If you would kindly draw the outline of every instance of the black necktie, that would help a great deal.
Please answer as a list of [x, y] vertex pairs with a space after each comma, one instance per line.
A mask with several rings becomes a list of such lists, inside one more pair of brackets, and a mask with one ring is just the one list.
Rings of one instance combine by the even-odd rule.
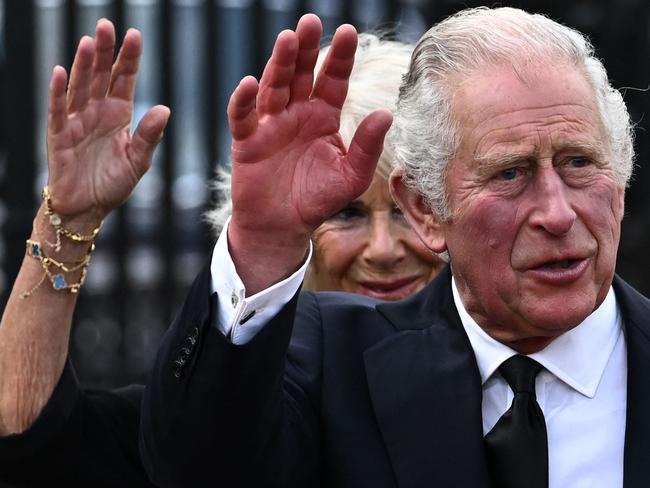
[[535, 392], [535, 379], [542, 366], [534, 360], [522, 355], [515, 355], [500, 365], [499, 371], [515, 393], [511, 407], [505, 412], [485, 438], [488, 461], [494, 488], [548, 488], [548, 452], [546, 426], [543, 413], [537, 402]]

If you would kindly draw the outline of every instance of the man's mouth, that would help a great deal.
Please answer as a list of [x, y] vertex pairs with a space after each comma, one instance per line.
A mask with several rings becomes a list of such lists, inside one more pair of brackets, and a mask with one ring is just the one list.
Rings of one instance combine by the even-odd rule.
[[565, 259], [563, 260], [555, 261], [551, 261], [544, 264], [539, 268], [544, 267], [554, 269], [568, 269], [580, 260], [574, 259]]
[[528, 269], [528, 273], [531, 273], [538, 280], [555, 285], [563, 285], [577, 280], [587, 268], [590, 261], [590, 258], [567, 258], [563, 259], [551, 260], [541, 262], [532, 266]]

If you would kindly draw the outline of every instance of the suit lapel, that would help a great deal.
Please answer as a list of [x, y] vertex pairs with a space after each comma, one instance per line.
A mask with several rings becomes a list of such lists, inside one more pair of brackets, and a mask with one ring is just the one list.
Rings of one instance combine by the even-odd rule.
[[624, 488], [638, 488], [647, 487], [650, 479], [650, 379], [648, 375], [650, 368], [650, 301], [641, 295], [616, 276], [614, 283], [614, 288], [623, 319], [626, 338], [628, 361], [627, 406], [624, 461]]
[[[473, 353], [453, 303], [450, 284], [451, 274], [448, 269], [439, 275], [429, 287], [408, 301], [378, 305], [378, 311], [394, 324], [399, 332], [367, 350], [364, 358], [373, 407], [400, 487], [489, 487], [482, 436], [480, 377]], [[628, 359], [627, 412], [624, 461], [624, 488], [645, 488], [650, 478], [650, 350], [650, 302], [619, 278], [615, 276], [614, 287], [624, 322]]]
[[479, 488], [488, 485], [482, 434], [480, 378], [474, 355], [455, 308], [451, 292], [451, 273], [447, 269], [425, 290], [406, 302], [378, 305], [378, 311], [394, 324], [399, 332], [367, 350], [364, 355], [368, 383], [374, 410], [400, 487], [468, 487]]

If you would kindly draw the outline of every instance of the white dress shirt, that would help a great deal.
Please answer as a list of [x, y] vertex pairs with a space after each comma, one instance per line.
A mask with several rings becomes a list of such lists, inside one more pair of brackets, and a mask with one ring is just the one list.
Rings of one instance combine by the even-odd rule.
[[307, 259], [300, 268], [288, 278], [254, 295], [247, 297], [245, 287], [237, 273], [232, 259], [229, 253], [227, 239], [227, 229], [230, 219], [228, 219], [215, 245], [211, 262], [212, 293], [218, 293], [219, 309], [217, 323], [221, 332], [228, 336], [234, 344], [244, 344], [250, 341], [272, 317], [276, 315], [298, 290], [303, 280], [312, 252], [311, 244]]
[[[529, 356], [545, 367], [536, 379], [537, 398], [546, 419], [549, 449], [549, 488], [622, 488], [627, 382], [626, 345], [619, 311], [614, 293], [611, 288], [603, 304], [579, 326], [557, 338], [543, 350]], [[236, 344], [245, 344], [292, 298], [302, 282], [311, 254], [301, 268], [288, 278], [248, 298], [228, 251], [226, 224], [214, 248], [211, 264], [212, 291], [219, 294], [218, 328]], [[498, 366], [517, 352], [489, 337], [467, 313], [460, 299], [455, 283], [452, 277], [453, 298], [476, 356], [483, 387], [483, 433], [487, 433], [512, 403], [513, 393], [497, 370]]]
[[[617, 488], [623, 486], [623, 461], [626, 409], [627, 375], [626, 346], [621, 319], [613, 289], [609, 289], [605, 302], [580, 325], [558, 337], [542, 351], [528, 355], [545, 367], [536, 378], [536, 396], [546, 420], [549, 450], [549, 488]], [[455, 282], [452, 277], [453, 298], [476, 357], [483, 387], [483, 431], [486, 435], [510, 406], [513, 398], [513, 392], [497, 370], [501, 363], [517, 353], [505, 345], [493, 339], [483, 331], [469, 315], [461, 302]]]

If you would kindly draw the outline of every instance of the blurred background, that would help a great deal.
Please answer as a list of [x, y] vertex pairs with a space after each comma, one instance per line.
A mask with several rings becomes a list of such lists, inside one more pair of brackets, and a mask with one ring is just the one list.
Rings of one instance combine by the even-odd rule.
[[[209, 260], [212, 238], [200, 215], [215, 200], [207, 185], [217, 164], [228, 164], [229, 143], [224, 106], [239, 79], [247, 74], [259, 75], [278, 31], [293, 27], [301, 14], [310, 11], [321, 15], [328, 35], [342, 22], [353, 23], [359, 31], [379, 28], [392, 30], [397, 38], [414, 41], [433, 23], [460, 9], [485, 3], [462, 0], [7, 0], [0, 0], [0, 304], [3, 308], [24, 253], [24, 240], [30, 235], [31, 223], [46, 177], [45, 136], [48, 81], [54, 64], [69, 67], [80, 36], [93, 33], [96, 20], [104, 16], [114, 21], [120, 34], [133, 25], [142, 31], [145, 46], [137, 88], [135, 121], [153, 104], [164, 103], [172, 108], [170, 126], [152, 167], [126, 205], [108, 219], [101, 234], [79, 302], [71, 342], [73, 361], [84, 386], [112, 387], [129, 382], [145, 382], [160, 339], [198, 270]], [[614, 85], [623, 91], [637, 129], [638, 166], [635, 179], [627, 197], [627, 215], [624, 222], [618, 272], [646, 295], [650, 295], [650, 191], [650, 167], [644, 117], [650, 106], [648, 94], [650, 51], [650, 3], [646, 0], [612, 0], [590, 1], [523, 0], [498, 3], [544, 13], [589, 35], [604, 61]]]

